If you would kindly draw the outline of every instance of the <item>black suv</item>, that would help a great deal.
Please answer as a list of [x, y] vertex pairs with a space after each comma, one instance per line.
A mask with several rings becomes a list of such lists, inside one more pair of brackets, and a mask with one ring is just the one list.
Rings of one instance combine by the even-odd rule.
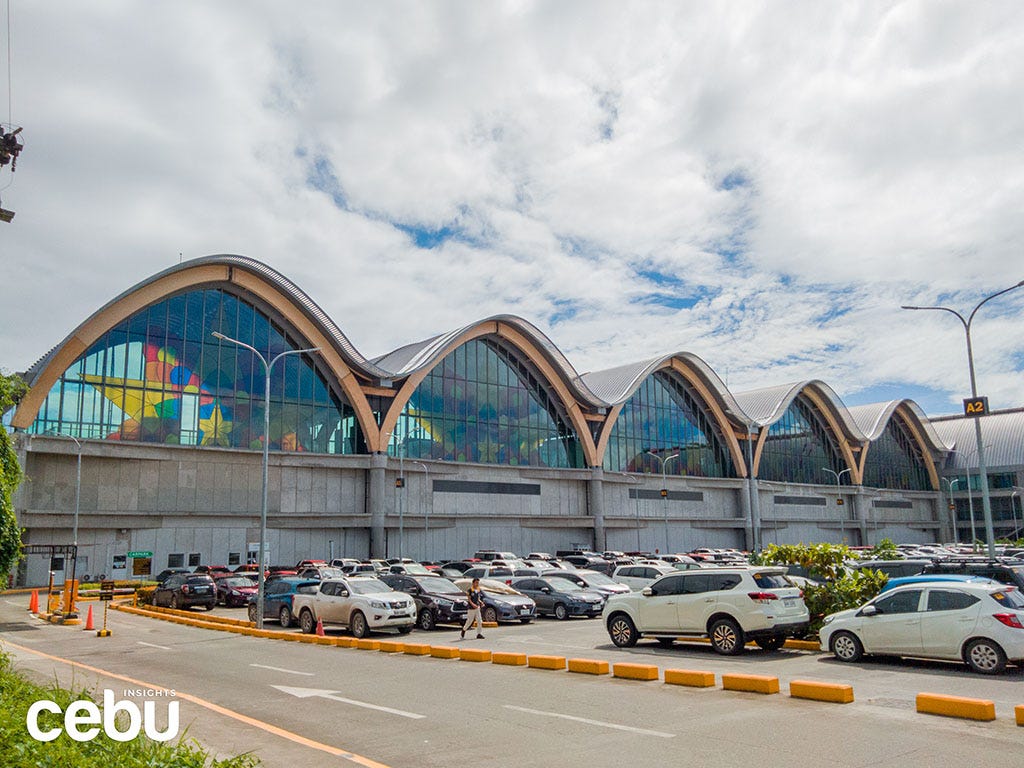
[[424, 631], [432, 629], [439, 623], [465, 623], [468, 609], [468, 601], [462, 591], [449, 580], [438, 576], [429, 576], [402, 574], [383, 574], [379, 578], [395, 590], [408, 594], [414, 598], [417, 610], [417, 626]]
[[1024, 565], [1013, 565], [1005, 563], [988, 561], [950, 560], [952, 561], [938, 561], [927, 566], [923, 572], [927, 574], [965, 574], [989, 578], [1004, 584], [1015, 586], [1024, 591]]
[[208, 610], [214, 609], [217, 601], [217, 591], [213, 578], [207, 574], [185, 573], [172, 575], [159, 585], [153, 594], [153, 604], [157, 606], [164, 605], [177, 609], [187, 609], [198, 605]]

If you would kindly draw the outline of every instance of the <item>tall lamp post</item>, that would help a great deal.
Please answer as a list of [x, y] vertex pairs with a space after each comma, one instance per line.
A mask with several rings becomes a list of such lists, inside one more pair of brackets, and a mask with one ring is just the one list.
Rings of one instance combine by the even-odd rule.
[[[850, 468], [844, 469], [837, 473], [829, 468], [821, 467], [822, 471], [830, 474], [835, 477], [837, 491], [840, 495], [837, 500], [841, 500], [841, 475], [852, 472]], [[845, 543], [845, 509], [840, 516], [841, 532], [841, 543]]]
[[673, 454], [667, 457], [663, 458], [650, 451], [644, 452], [660, 462], [661, 470], [663, 481], [661, 491], [661, 495], [665, 502], [664, 509], [664, 515], [666, 542], [666, 549], [665, 554], [669, 554], [669, 534], [668, 511], [667, 505], [668, 497], [666, 470], [667, 462], [674, 458], [678, 458], [679, 453]]
[[[972, 400], [978, 398], [971, 337], [971, 325], [978, 310], [990, 300], [1024, 285], [1024, 279], [1015, 285], [987, 296], [974, 307], [966, 320], [961, 313], [948, 307], [940, 306], [916, 306], [902, 305], [901, 309], [914, 310], [933, 310], [947, 312], [957, 317], [964, 327], [966, 338]], [[975, 414], [974, 418], [982, 496], [984, 523], [989, 557], [995, 559], [995, 541], [990, 497], [988, 485], [988, 475], [985, 459], [980, 416]]]
[[971, 536], [971, 546], [973, 551], [975, 549], [976, 535], [974, 515], [973, 504], [973, 497], [969, 482], [970, 476], [969, 474], [964, 478], [957, 477], [951, 482], [950, 489], [952, 491], [954, 486], [958, 485], [961, 480], [965, 481], [967, 488], [969, 513], [969, 517]]
[[274, 364], [287, 355], [310, 353], [319, 351], [320, 347], [296, 350], [288, 350], [277, 355], [269, 361], [253, 346], [227, 336], [219, 332], [213, 332], [212, 335], [219, 340], [231, 343], [249, 350], [259, 359], [265, 370], [264, 405], [264, 425], [262, 467], [262, 495], [258, 560], [258, 587], [256, 621], [256, 629], [262, 629], [264, 621], [265, 572], [266, 566], [265, 557], [268, 503], [269, 452], [271, 374]]
[[[428, 560], [427, 552], [429, 524], [429, 519], [430, 505], [425, 503], [424, 508], [425, 513], [424, 516], [424, 557]], [[418, 461], [413, 461], [412, 463], [423, 468], [425, 475], [425, 482], [427, 493], [427, 497], [432, 503], [432, 490], [430, 486], [429, 475], [429, 468], [425, 463]]]
[[939, 479], [946, 484], [947, 490], [948, 507], [951, 519], [953, 536], [953, 541], [955, 545], [959, 545], [958, 537], [957, 522], [955, 504], [953, 497], [953, 483], [960, 479], [957, 478], [952, 481], [945, 477]]
[[73, 565], [71, 577], [74, 579], [76, 575], [77, 563], [77, 545], [79, 522], [82, 457], [82, 445], [78, 439], [71, 435], [46, 430], [43, 434], [57, 437], [70, 439], [75, 442], [77, 455], [76, 468], [75, 503], [73, 520], [72, 544], [74, 547], [74, 556], [72, 560]]

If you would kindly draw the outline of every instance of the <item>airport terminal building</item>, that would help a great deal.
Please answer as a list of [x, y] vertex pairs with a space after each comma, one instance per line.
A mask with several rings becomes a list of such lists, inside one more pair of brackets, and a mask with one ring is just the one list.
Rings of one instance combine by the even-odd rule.
[[[264, 447], [269, 448], [268, 551], [272, 563], [293, 563], [302, 558], [407, 556], [433, 560], [467, 556], [480, 547], [518, 551], [582, 548], [676, 552], [699, 546], [755, 548], [774, 542], [826, 541], [872, 544], [883, 538], [919, 543], [969, 536], [968, 505], [981, 517], [976, 474], [972, 480], [973, 420], [930, 420], [912, 400], [846, 407], [828, 385], [817, 379], [733, 394], [703, 360], [684, 351], [581, 376], [542, 331], [517, 316], [498, 315], [369, 360], [358, 352], [330, 317], [286, 277], [256, 260], [239, 256], [210, 256], [182, 263], [144, 280], [95, 312], [23, 375], [31, 389], [10, 418], [26, 478], [14, 501], [26, 544], [78, 544], [78, 573], [121, 578], [174, 566], [254, 561], [259, 535]], [[993, 505], [997, 536], [1018, 526], [1020, 504], [1013, 487], [1024, 485], [1024, 412], [1010, 411], [986, 418], [986, 443], [993, 443]], [[54, 562], [29, 557], [17, 579], [39, 584]], [[248, 346], [272, 361], [268, 401], [264, 365]]]

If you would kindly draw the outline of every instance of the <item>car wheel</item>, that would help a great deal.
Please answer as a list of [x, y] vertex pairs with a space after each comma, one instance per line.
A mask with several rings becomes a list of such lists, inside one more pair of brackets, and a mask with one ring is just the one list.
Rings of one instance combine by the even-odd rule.
[[368, 627], [365, 617], [362, 613], [357, 611], [351, 616], [350, 625], [350, 631], [353, 636], [357, 638], [363, 638], [367, 636], [368, 632]]
[[569, 614], [567, 607], [564, 604], [558, 603], [554, 606], [553, 613], [555, 618], [559, 620], [564, 620], [568, 618]]
[[424, 608], [420, 613], [417, 622], [418, 627], [422, 630], [427, 631], [434, 629], [435, 625], [435, 619], [433, 613], [428, 609]]
[[973, 671], [983, 674], [999, 674], [1005, 670], [1007, 659], [1006, 655], [1002, 648], [995, 642], [986, 638], [980, 638], [972, 641], [966, 646], [964, 653], [964, 660]]
[[669, 648], [673, 646], [676, 638], [666, 637], [661, 637], [656, 639], [660, 646], [664, 648]]
[[208, 611], [212, 611], [216, 606], [216, 603], [212, 603], [204, 606], [204, 610]]
[[279, 614], [279, 619], [281, 627], [285, 629], [290, 628], [293, 623], [293, 616], [289, 606], [285, 605], [281, 607]]
[[786, 638], [783, 634], [778, 636], [773, 636], [755, 639], [755, 642], [759, 647], [766, 651], [775, 651], [781, 649], [785, 643]]
[[169, 607], [173, 609], [179, 609], [179, 601], [177, 593], [172, 593], [169, 603]]
[[709, 629], [711, 644], [714, 651], [722, 655], [735, 655], [741, 653], [744, 648], [743, 632], [734, 620], [727, 618], [722, 618], [714, 621]]
[[623, 614], [619, 614], [612, 617], [607, 626], [610, 638], [617, 647], [630, 647], [635, 646], [639, 638], [639, 634], [636, 629], [635, 625], [629, 617]]
[[300, 614], [299, 619], [299, 626], [303, 634], [314, 634], [316, 627], [316, 622], [311, 612], [307, 609], [303, 609]]
[[863, 655], [864, 651], [862, 643], [854, 634], [845, 631], [841, 631], [832, 636], [830, 643], [830, 649], [833, 654], [839, 661], [848, 662], [857, 662]]
[[488, 606], [484, 608], [482, 612], [482, 620], [489, 623], [497, 623], [498, 617], [497, 610], [493, 607]]
[[258, 610], [256, 604], [253, 603], [248, 605], [248, 617], [249, 621], [255, 623], [258, 619]]

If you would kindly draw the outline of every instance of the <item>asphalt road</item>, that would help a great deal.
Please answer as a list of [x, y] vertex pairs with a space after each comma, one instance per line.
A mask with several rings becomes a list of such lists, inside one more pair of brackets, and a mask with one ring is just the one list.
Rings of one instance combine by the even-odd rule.
[[[1024, 703], [1024, 672], [1015, 668], [997, 679], [978, 676], [957, 665], [918, 661], [874, 660], [855, 665], [839, 664], [826, 655], [800, 651], [748, 651], [740, 657], [720, 658], [706, 646], [686, 643], [667, 649], [643, 641], [631, 650], [612, 647], [599, 620], [546, 621], [486, 630], [486, 640], [459, 640], [456, 629], [412, 633], [409, 641], [652, 664], [662, 667], [778, 675], [783, 693], [768, 696], [503, 666], [274, 641], [186, 627], [110, 611], [111, 637], [42, 623], [26, 612], [27, 596], [0, 596], [0, 646], [17, 660], [19, 668], [42, 679], [121, 694], [138, 684], [107, 676], [110, 672], [152, 687], [175, 690], [187, 734], [222, 755], [253, 751], [269, 766], [349, 764], [400, 766], [663, 766], [787, 766], [823, 763], [838, 767], [1021, 766], [1024, 759], [1024, 729], [1014, 725], [1013, 706]], [[995, 700], [998, 721], [981, 723], [917, 714], [914, 696], [922, 691]], [[844, 706], [792, 699], [786, 693], [793, 678], [852, 683], [857, 701]], [[101, 671], [72, 667], [56, 659], [72, 660]], [[217, 611], [241, 617], [242, 611]]]

